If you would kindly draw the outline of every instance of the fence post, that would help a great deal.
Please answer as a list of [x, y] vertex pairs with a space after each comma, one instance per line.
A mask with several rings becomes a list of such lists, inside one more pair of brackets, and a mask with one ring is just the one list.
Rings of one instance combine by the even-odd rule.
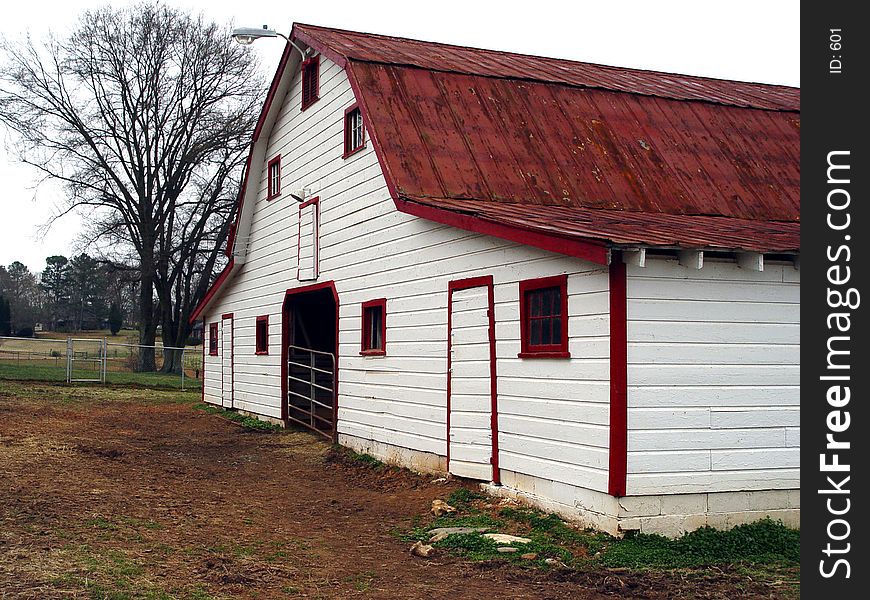
[[184, 391], [185, 366], [184, 361], [186, 348], [181, 348], [181, 358], [180, 362], [181, 366], [181, 390]]
[[72, 338], [68, 335], [67, 342], [66, 357], [67, 367], [67, 371], [66, 382], [70, 384], [72, 375], [71, 371], [72, 367]]

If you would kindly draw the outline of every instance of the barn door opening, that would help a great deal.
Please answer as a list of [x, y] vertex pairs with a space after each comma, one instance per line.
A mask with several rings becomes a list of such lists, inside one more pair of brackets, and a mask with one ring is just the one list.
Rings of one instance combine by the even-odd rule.
[[233, 408], [234, 390], [233, 359], [233, 316], [231, 313], [222, 315], [221, 328], [221, 360], [222, 406], [226, 408]]
[[337, 344], [338, 320], [338, 299], [332, 282], [288, 290], [283, 307], [283, 368], [282, 387], [284, 402], [282, 412], [285, 419], [309, 428], [329, 438], [335, 438], [337, 398], [338, 349]]
[[498, 458], [497, 396], [496, 383], [493, 283], [492, 276], [450, 282], [448, 302], [448, 438], [447, 442], [448, 470], [454, 475], [499, 483]]

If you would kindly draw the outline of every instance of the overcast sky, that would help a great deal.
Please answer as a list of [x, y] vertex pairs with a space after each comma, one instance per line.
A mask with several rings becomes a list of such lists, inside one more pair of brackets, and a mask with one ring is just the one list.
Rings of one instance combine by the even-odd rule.
[[[537, 1], [531, 2], [452, 0], [417, 2], [319, 0], [304, 2], [289, 0], [169, 0], [165, 3], [201, 13], [216, 21], [241, 26], [269, 26], [289, 34], [293, 21], [464, 45], [608, 64], [730, 79], [799, 86], [799, 0], [731, 0], [727, 2], [703, 2], [684, 0]], [[0, 164], [2, 232], [0, 236], [0, 266], [18, 259], [34, 271], [43, 270], [45, 257], [56, 254], [72, 255], [81, 217], [64, 216], [42, 237], [38, 231], [62, 200], [63, 189], [46, 183], [35, 188], [36, 172], [19, 164], [0, 144]], [[51, 31], [62, 36], [70, 31], [83, 11], [108, 4], [118, 6], [135, 3], [125, 0], [68, 0], [64, 2], [31, 0], [4, 3], [0, 35], [14, 40], [28, 33], [37, 41]], [[271, 79], [284, 45], [279, 40], [260, 40], [253, 45]], [[8, 135], [0, 129], [0, 141]]]

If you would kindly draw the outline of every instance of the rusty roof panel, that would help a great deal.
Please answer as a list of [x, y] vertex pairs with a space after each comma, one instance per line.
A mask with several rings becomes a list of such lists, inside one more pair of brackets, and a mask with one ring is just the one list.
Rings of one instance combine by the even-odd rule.
[[799, 114], [697, 103], [535, 82], [490, 78], [371, 63], [350, 64], [360, 86], [370, 127], [374, 128], [399, 193], [415, 197], [447, 198], [691, 215], [713, 215], [756, 220], [799, 221]]
[[799, 111], [800, 90], [792, 87], [767, 85], [617, 67], [414, 40], [396, 37], [348, 31], [295, 23], [293, 34], [314, 37], [333, 52], [350, 60], [412, 66], [435, 71], [447, 71], [491, 77], [525, 79], [686, 100], [695, 100], [773, 110]]

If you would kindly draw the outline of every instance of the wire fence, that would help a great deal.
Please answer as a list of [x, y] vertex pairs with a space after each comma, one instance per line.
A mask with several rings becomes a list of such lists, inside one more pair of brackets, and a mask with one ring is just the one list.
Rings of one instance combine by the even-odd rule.
[[[202, 382], [202, 346], [178, 347], [151, 346], [110, 341], [106, 338], [79, 338], [71, 337], [49, 339], [0, 337], [0, 379], [14, 379], [44, 381], [133, 384], [154, 387], [170, 387], [182, 389], [200, 389]], [[154, 371], [143, 371], [141, 367], [142, 355], [146, 352], [154, 352]], [[175, 369], [162, 370], [167, 362], [175, 365]]]

